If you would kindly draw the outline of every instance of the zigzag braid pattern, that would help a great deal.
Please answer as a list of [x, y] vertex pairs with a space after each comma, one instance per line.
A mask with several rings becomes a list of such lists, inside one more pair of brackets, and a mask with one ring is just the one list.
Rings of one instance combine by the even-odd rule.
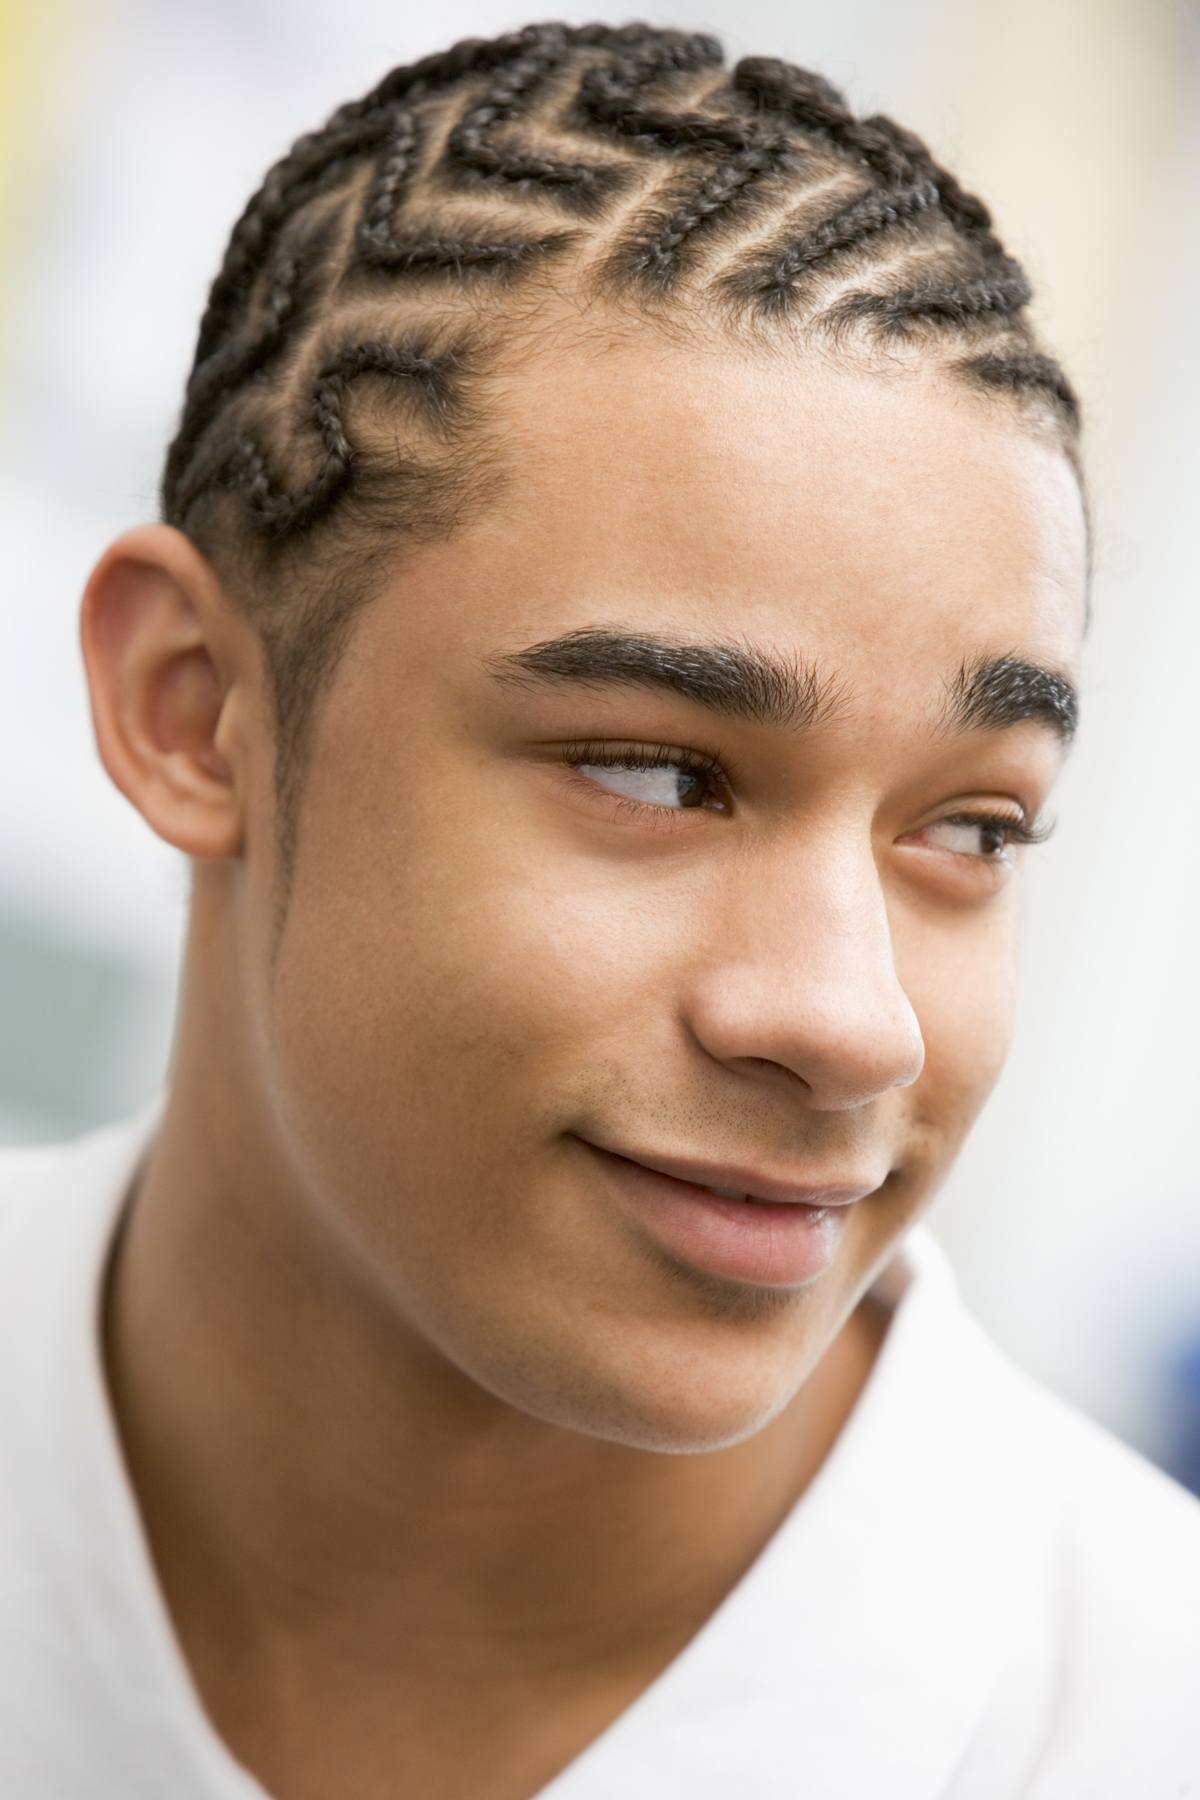
[[620, 278], [642, 280], [664, 291], [676, 280], [686, 247], [707, 235], [728, 219], [736, 207], [746, 214], [750, 190], [761, 177], [779, 172], [789, 151], [786, 143], [765, 133], [732, 152], [691, 191], [684, 194], [680, 205], [673, 213], [656, 217], [618, 248], [610, 260], [609, 273]]
[[[609, 298], [627, 316], [735, 338], [746, 321], [786, 343], [788, 331], [906, 340], [976, 390], [1031, 403], [1040, 425], [1048, 412], [1088, 502], [1078, 451], [1080, 403], [1060, 367], [1040, 351], [1022, 314], [1031, 285], [994, 235], [989, 210], [938, 164], [920, 139], [882, 114], [858, 119], [830, 81], [774, 58], [747, 57], [729, 71], [716, 37], [648, 26], [544, 23], [489, 39], [469, 39], [395, 69], [290, 147], [241, 212], [206, 301], [179, 428], [164, 460], [162, 516], [190, 533], [261, 630], [275, 716], [282, 897], [287, 894], [313, 706], [347, 638], [350, 620], [408, 538], [446, 534], [510, 479], [501, 403], [493, 404], [480, 378], [503, 362], [509, 327], [535, 328], [541, 307]], [[825, 281], [842, 271], [856, 286], [829, 299]], [[393, 430], [386, 401], [392, 390], [405, 425]], [[302, 558], [287, 555], [315, 527], [316, 539]], [[531, 305], [508, 301], [528, 281]], [[349, 541], [323, 538], [342, 520]]]
[[316, 278], [319, 266], [330, 245], [332, 220], [325, 219], [314, 230], [305, 231], [297, 245], [278, 251], [267, 273], [262, 320], [257, 330], [217, 349], [194, 368], [187, 386], [184, 420], [167, 456], [163, 486], [175, 488], [197, 445], [228, 392], [260, 376], [285, 347], [291, 334], [303, 327], [315, 309], [321, 284]]
[[530, 49], [564, 36], [577, 46], [637, 43], [647, 35], [647, 27], [583, 27], [571, 32], [560, 26], [530, 26], [493, 40], [469, 39], [391, 71], [365, 96], [340, 106], [321, 129], [303, 135], [271, 169], [235, 224], [221, 269], [213, 284], [199, 330], [196, 361], [207, 356], [260, 265], [278, 225], [295, 208], [342, 173], [345, 164], [367, 153], [388, 135], [398, 100], [422, 100], [469, 76], [490, 71], [527, 55]]
[[[971, 281], [954, 288], [942, 284], [892, 297], [890, 304], [869, 293], [846, 297], [834, 310], [832, 323], [874, 318], [886, 335], [900, 335], [905, 321], [920, 315], [962, 325], [988, 311], [1011, 313], [1026, 305], [1033, 294], [1019, 267], [1006, 253], [991, 229], [991, 214], [981, 200], [965, 191], [949, 172], [936, 162], [920, 138], [884, 114], [876, 114], [858, 121], [845, 105], [843, 96], [825, 80], [773, 59], [744, 59], [735, 72], [735, 84], [762, 107], [779, 111], [843, 149], [882, 178], [887, 189], [898, 181], [908, 183], [907, 193], [915, 198], [934, 188], [939, 210], [975, 248], [991, 279]], [[860, 213], [863, 234], [891, 222], [884, 215], [876, 225], [869, 206]], [[768, 305], [779, 306], [777, 285], [768, 281], [761, 291]], [[855, 239], [849, 235], [839, 247], [850, 248]]]
[[[364, 97], [339, 108], [320, 131], [302, 137], [272, 169], [238, 221], [205, 311], [180, 429], [166, 459], [163, 486], [165, 516], [180, 522], [206, 486], [245, 491], [250, 522], [275, 538], [323, 517], [344, 488], [352, 454], [342, 426], [343, 387], [324, 363], [307, 400], [324, 460], [312, 481], [290, 493], [274, 482], [252, 415], [239, 421], [235, 451], [212, 442], [224, 401], [281, 363], [324, 299], [328, 311], [367, 281], [378, 295], [382, 278], [466, 285], [478, 276], [498, 290], [549, 258], [579, 254], [583, 287], [672, 298], [716, 245], [706, 282], [689, 288], [689, 306], [722, 317], [704, 296], [780, 321], [795, 313], [834, 334], [865, 325], [883, 339], [904, 337], [917, 322], [965, 332], [1019, 313], [1032, 296], [1027, 278], [992, 233], [989, 210], [937, 163], [919, 138], [882, 114], [856, 119], [839, 90], [819, 75], [764, 56], [741, 59], [725, 85], [710, 84], [699, 105], [671, 105], [669, 97], [725, 63], [716, 38], [643, 25], [570, 27], [550, 22], [488, 40], [471, 39], [391, 72]], [[639, 161], [671, 164], [667, 179], [588, 268], [586, 232], [497, 228], [500, 214], [462, 215], [454, 191], [569, 209], [581, 227], [629, 187]], [[928, 251], [928, 284], [844, 293], [823, 311], [811, 279], [892, 233], [920, 228]], [[721, 257], [732, 227], [757, 224], [768, 207], [803, 189], [806, 170], [827, 182], [831, 160], [868, 174], [872, 186], [798, 232], [784, 221], [762, 242]], [[970, 381], [1015, 393], [1043, 392], [1076, 427], [1079, 402], [1060, 368], [1034, 350], [1022, 325], [1027, 347], [952, 363]], [[344, 215], [337, 187], [364, 196], [337, 269], [327, 239], [318, 253], [275, 242], [287, 222], [330, 193], [329, 221]], [[554, 126], [619, 147], [620, 161], [554, 155]], [[447, 133], [435, 167], [423, 169], [431, 128], [467, 81], [477, 82]], [[965, 275], [950, 267], [954, 238], [971, 251], [975, 267]], [[243, 306], [256, 319], [253, 328], [224, 341]], [[561, 76], [579, 71], [573, 99], [556, 102]], [[378, 158], [366, 185], [352, 183], [357, 164]], [[374, 340], [361, 349], [382, 373]], [[433, 198], [434, 212], [414, 217], [418, 203]]]
[[480, 99], [470, 107], [448, 135], [442, 162], [448, 173], [480, 183], [499, 182], [516, 191], [538, 191], [580, 212], [594, 213], [601, 201], [624, 184], [628, 173], [615, 164], [604, 166], [550, 159], [513, 144], [499, 149], [492, 140], [496, 127], [509, 124], [519, 115], [522, 104], [568, 61], [572, 47], [565, 31], [553, 33], [532, 53], [502, 67]]
[[503, 240], [492, 234], [471, 239], [461, 236], [435, 235], [414, 236], [396, 232], [394, 221], [419, 164], [422, 135], [414, 112], [405, 108], [395, 115], [393, 137], [370, 185], [356, 232], [356, 265], [384, 270], [394, 274], [419, 271], [440, 272], [461, 280], [474, 270], [485, 270], [511, 276], [539, 258], [567, 248], [577, 241], [573, 233], [551, 233], [537, 239]]
[[341, 124], [336, 131], [307, 134], [268, 174], [260, 191], [251, 199], [235, 224], [221, 270], [212, 285], [199, 331], [195, 363], [199, 364], [209, 355], [244, 298], [270, 250], [277, 231], [289, 215], [340, 180], [348, 165], [386, 140], [394, 117], [390, 110], [380, 110]]
[[344, 426], [344, 400], [350, 384], [367, 374], [380, 374], [411, 385], [434, 423], [444, 425], [456, 411], [453, 378], [460, 360], [453, 352], [437, 357], [378, 341], [348, 346], [322, 364], [314, 385], [310, 417], [324, 452], [317, 474], [299, 489], [287, 490], [272, 478], [263, 451], [251, 435], [240, 432], [219, 478], [225, 486], [241, 490], [258, 525], [268, 535], [279, 538], [310, 527], [352, 484], [354, 451]]
[[860, 121], [846, 105], [843, 95], [823, 77], [771, 58], [753, 57], [740, 60], [733, 74], [733, 87], [765, 112], [783, 116], [805, 134], [840, 150], [852, 161], [867, 167], [886, 187], [912, 180], [915, 170], [906, 146], [887, 127], [891, 123], [879, 115]]
[[938, 204], [938, 189], [932, 182], [922, 180], [902, 188], [869, 190], [796, 238], [787, 233], [754, 258], [719, 279], [722, 289], [736, 299], [754, 298], [767, 311], [780, 311], [790, 304], [792, 291], [801, 279], [811, 277], [835, 254], [858, 248], [869, 236], [904, 225]]
[[690, 38], [664, 32], [664, 41], [588, 69], [581, 81], [573, 120], [584, 126], [607, 128], [632, 149], [690, 149], [715, 151], [749, 149], [757, 134], [735, 119], [715, 119], [706, 113], [677, 113], [638, 103], [643, 89], [669, 77], [722, 66], [721, 43], [699, 31]]
[[170, 447], [165, 467], [164, 486], [174, 489], [227, 389], [236, 389], [284, 343], [288, 324], [294, 314], [296, 290], [300, 276], [300, 266], [294, 258], [284, 255], [277, 260], [270, 277], [266, 302], [266, 318], [260, 334], [248, 342], [234, 342], [213, 352], [193, 373], [188, 385], [186, 418]]
[[986, 259], [1008, 260], [1002, 246], [991, 230], [992, 216], [983, 201], [964, 190], [953, 175], [937, 162], [919, 137], [887, 116], [876, 114], [863, 123], [892, 141], [913, 172], [933, 182], [937, 186], [940, 208], [961, 233], [974, 241]]
[[[576, 114], [581, 121], [609, 130], [638, 150], [723, 154], [724, 160], [690, 191], [685, 191], [675, 212], [653, 216], [615, 248], [601, 278], [611, 284], [633, 279], [665, 291], [674, 281], [685, 243], [696, 234], [712, 229], [760, 176], [776, 169], [792, 147], [786, 134], [735, 119], [698, 112], [672, 112], [639, 103], [640, 90], [666, 72], [663, 58], [647, 52], [608, 67], [598, 66], [587, 71], [581, 83]], [[701, 34], [676, 49], [668, 64], [671, 73], [722, 65], [723, 57], [717, 41]]]

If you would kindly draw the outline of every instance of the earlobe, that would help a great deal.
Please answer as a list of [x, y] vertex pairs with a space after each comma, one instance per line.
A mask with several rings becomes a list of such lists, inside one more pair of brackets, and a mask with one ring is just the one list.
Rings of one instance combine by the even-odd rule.
[[185, 536], [170, 526], [154, 525], [127, 532], [109, 546], [91, 574], [80, 607], [80, 636], [98, 752], [110, 778], [161, 838], [193, 857], [222, 858], [238, 855], [242, 845], [244, 792], [237, 763], [226, 752], [237, 737], [228, 724], [239, 693], [221, 637], [222, 609], [228, 609], [210, 566]]

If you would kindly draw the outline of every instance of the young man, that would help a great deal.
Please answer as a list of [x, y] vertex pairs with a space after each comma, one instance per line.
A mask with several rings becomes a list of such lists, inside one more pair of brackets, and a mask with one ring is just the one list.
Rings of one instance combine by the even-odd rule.
[[1008, 1363], [961, 1307], [949, 1266], [921, 1222], [1002, 1067], [1012, 1028], [1023, 868], [1075, 729], [1090, 557], [1073, 392], [1020, 318], [1030, 292], [975, 201], [899, 125], [855, 118], [819, 77], [759, 58], [726, 70], [713, 39], [638, 27], [538, 27], [399, 70], [284, 158], [240, 220], [208, 307], [158, 523], [124, 533], [92, 572], [80, 621], [100, 757], [150, 827], [192, 859], [193, 894], [176, 1044], [164, 1091], [133, 1121], [3, 1162], [0, 1791], [27, 1800], [249, 1800], [510, 1800], [1154, 1797], [1199, 1793], [1200, 1508], [1182, 1488]]

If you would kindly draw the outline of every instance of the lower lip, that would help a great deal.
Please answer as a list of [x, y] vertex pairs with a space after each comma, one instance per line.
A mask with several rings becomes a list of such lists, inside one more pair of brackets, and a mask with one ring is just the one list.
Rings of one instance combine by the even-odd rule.
[[831, 1266], [844, 1233], [849, 1206], [812, 1207], [804, 1204], [739, 1201], [720, 1198], [703, 1188], [657, 1172], [589, 1143], [586, 1147], [600, 1159], [638, 1209], [640, 1218], [659, 1243], [687, 1262], [720, 1276], [765, 1286], [799, 1286], [818, 1278]]

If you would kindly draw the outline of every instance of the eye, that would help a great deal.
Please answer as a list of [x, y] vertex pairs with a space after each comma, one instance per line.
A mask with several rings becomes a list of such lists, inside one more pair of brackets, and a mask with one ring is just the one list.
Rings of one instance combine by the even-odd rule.
[[[944, 827], [950, 827], [955, 840], [944, 846], [954, 853], [968, 856], [981, 861], [1001, 863], [1009, 860], [1005, 853], [1011, 844], [1031, 845], [1045, 842], [1056, 828], [1053, 822], [1040, 826], [1031, 826], [1020, 816], [988, 811], [954, 813], [921, 829], [921, 836]], [[971, 839], [982, 845], [982, 849], [971, 849]]]
[[[727, 792], [737, 783], [737, 773], [713, 751], [657, 745], [624, 746], [602, 742], [576, 741], [562, 747], [559, 758], [591, 789], [602, 789], [618, 802], [617, 811], [665, 817], [673, 813], [703, 810], [730, 811], [725, 799], [717, 799], [715, 806], [706, 806], [705, 799], [720, 787]], [[1031, 845], [1047, 841], [1055, 828], [1054, 823], [1032, 827], [1022, 815], [983, 810], [959, 812], [931, 822], [917, 833], [922, 839], [937, 831], [948, 832], [951, 841], [942, 846], [955, 855], [976, 863], [1002, 867], [1011, 863], [1006, 851], [1014, 844]]]
[[600, 787], [620, 801], [620, 810], [659, 813], [699, 810], [729, 810], [722, 800], [716, 808], [704, 807], [705, 798], [721, 785], [728, 790], [735, 778], [714, 752], [661, 745], [620, 746], [608, 743], [576, 742], [564, 746], [559, 755], [589, 786]]

